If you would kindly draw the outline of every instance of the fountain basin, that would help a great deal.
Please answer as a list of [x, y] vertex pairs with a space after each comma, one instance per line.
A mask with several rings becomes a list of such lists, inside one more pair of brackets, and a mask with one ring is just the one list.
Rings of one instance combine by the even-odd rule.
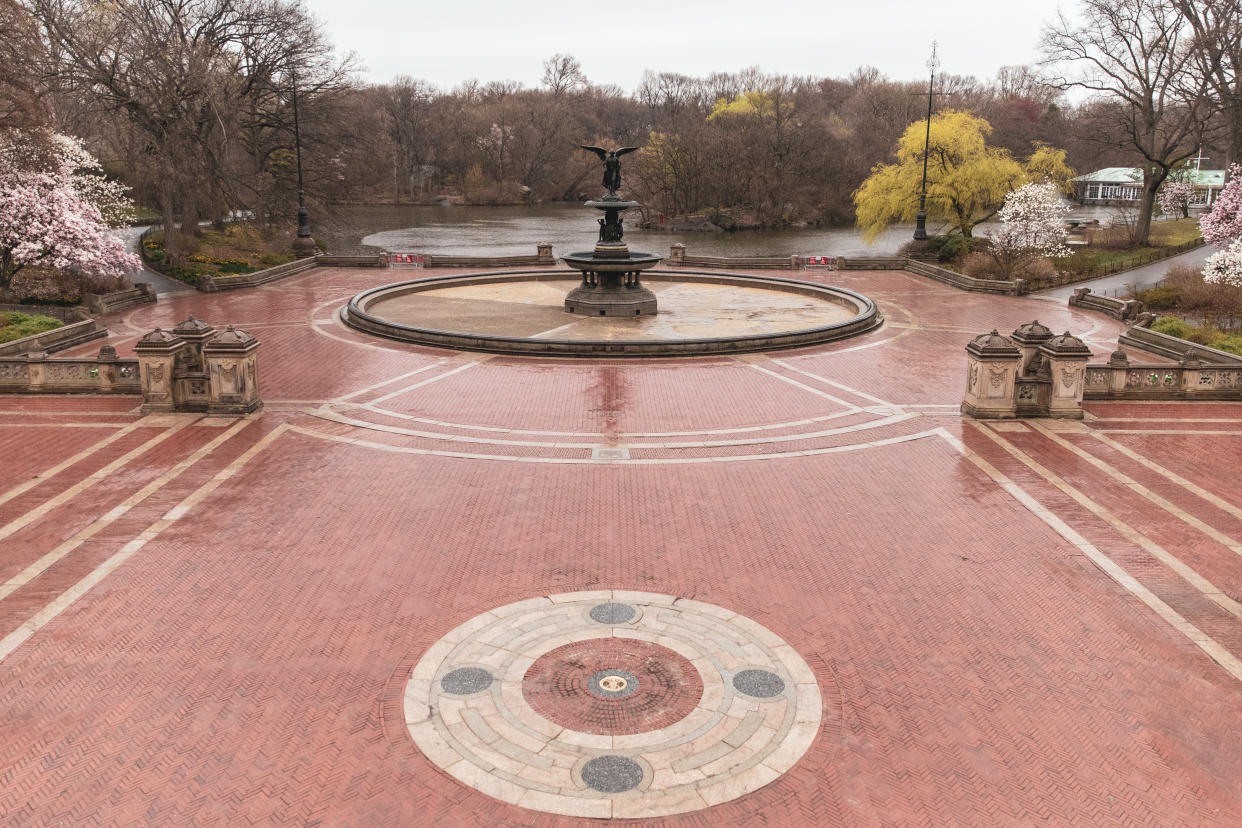
[[572, 271], [548, 269], [443, 276], [396, 283], [367, 290], [354, 296], [340, 312], [342, 321], [355, 329], [391, 339], [450, 349], [539, 356], [687, 356], [772, 350], [819, 344], [862, 334], [881, 325], [884, 317], [872, 300], [855, 291], [779, 277], [700, 271], [646, 271], [646, 287], [662, 298], [658, 315], [627, 318], [603, 318], [566, 314], [562, 309], [566, 290], [579, 284]]

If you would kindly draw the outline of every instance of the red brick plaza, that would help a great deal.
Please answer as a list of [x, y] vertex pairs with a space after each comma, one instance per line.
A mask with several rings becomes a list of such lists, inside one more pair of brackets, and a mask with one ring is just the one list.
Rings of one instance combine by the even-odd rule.
[[[967, 340], [1032, 320], [1084, 336], [1098, 356], [1114, 350], [1119, 323], [1042, 299], [968, 295], [903, 272], [824, 274], [877, 300], [888, 322], [871, 334], [811, 349], [734, 357], [601, 361], [493, 357], [421, 348], [367, 337], [336, 322], [336, 310], [356, 291], [393, 280], [391, 271], [318, 269], [258, 289], [166, 299], [106, 321], [122, 355], [144, 331], [195, 316], [257, 335], [264, 410], [244, 419], [139, 414], [137, 397], [0, 397], [0, 823], [11, 824], [563, 825], [602, 815], [681, 825], [1066, 824], [1239, 825], [1242, 817], [1242, 584], [1242, 404], [1088, 403], [1088, 420], [984, 424], [959, 417]], [[726, 713], [694, 729], [710, 702]]]

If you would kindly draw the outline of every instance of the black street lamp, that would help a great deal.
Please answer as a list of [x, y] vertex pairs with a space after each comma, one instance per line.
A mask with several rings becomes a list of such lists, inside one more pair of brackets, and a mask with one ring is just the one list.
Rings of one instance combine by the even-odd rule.
[[930, 139], [930, 125], [932, 113], [935, 74], [940, 65], [937, 55], [937, 44], [933, 40], [933, 48], [931, 56], [926, 64], [930, 72], [928, 100], [928, 108], [922, 178], [919, 208], [916, 219], [916, 227], [913, 238], [921, 241], [927, 239], [926, 224], [927, 171]]
[[300, 140], [300, 128], [297, 98], [297, 88], [296, 73], [292, 77], [292, 102], [294, 121], [294, 131], [298, 186], [297, 194], [298, 200], [298, 221], [297, 236], [292, 246], [295, 252], [312, 254], [317, 250], [309, 228], [308, 211], [305, 205]]

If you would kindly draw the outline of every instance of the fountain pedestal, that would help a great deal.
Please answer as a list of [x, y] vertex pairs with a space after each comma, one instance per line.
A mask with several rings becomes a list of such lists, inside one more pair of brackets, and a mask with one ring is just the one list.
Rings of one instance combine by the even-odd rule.
[[623, 231], [620, 213], [638, 203], [610, 196], [597, 201], [588, 201], [585, 205], [604, 211], [605, 217], [600, 220], [600, 239], [593, 251], [572, 253], [561, 258], [567, 265], [581, 272], [583, 282], [566, 296], [564, 307], [567, 312], [585, 316], [626, 317], [654, 315], [657, 311], [656, 295], [641, 284], [640, 273], [657, 265], [663, 258], [649, 253], [631, 253], [622, 239]]

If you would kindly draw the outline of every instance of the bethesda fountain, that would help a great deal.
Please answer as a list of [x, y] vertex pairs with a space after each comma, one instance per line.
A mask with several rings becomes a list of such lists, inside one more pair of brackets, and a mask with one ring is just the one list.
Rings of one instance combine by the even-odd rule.
[[[584, 205], [600, 212], [598, 239], [593, 249], [561, 256], [562, 267], [553, 267], [550, 254], [528, 269], [493, 269], [425, 276], [371, 288], [355, 295], [339, 313], [343, 324], [371, 334], [432, 347], [510, 354], [577, 357], [655, 356], [663, 357], [763, 351], [819, 344], [865, 333], [883, 324], [883, 314], [867, 296], [820, 280], [686, 268], [684, 258], [665, 270], [657, 267], [664, 259], [651, 253], [630, 251], [624, 240], [623, 213], [639, 204], [621, 197], [621, 157], [637, 149], [631, 146], [614, 149], [583, 145], [602, 160], [604, 194]], [[488, 267], [479, 257], [468, 257], [470, 264]], [[738, 259], [735, 266], [747, 270], [748, 260]], [[511, 263], [501, 258], [494, 267], [501, 268]]]
[[561, 258], [565, 264], [581, 273], [582, 282], [565, 297], [564, 307], [567, 312], [595, 316], [649, 316], [657, 313], [657, 299], [655, 294], [641, 283], [640, 274], [661, 262], [663, 257], [648, 253], [630, 252], [623, 238], [624, 231], [621, 213], [639, 203], [622, 199], [618, 194], [621, 184], [620, 156], [635, 151], [638, 147], [623, 147], [609, 151], [599, 147], [585, 145], [581, 148], [596, 153], [604, 163], [603, 184], [607, 193], [599, 199], [585, 202], [585, 206], [601, 210], [605, 215], [598, 220], [599, 237], [593, 251], [572, 253]]

